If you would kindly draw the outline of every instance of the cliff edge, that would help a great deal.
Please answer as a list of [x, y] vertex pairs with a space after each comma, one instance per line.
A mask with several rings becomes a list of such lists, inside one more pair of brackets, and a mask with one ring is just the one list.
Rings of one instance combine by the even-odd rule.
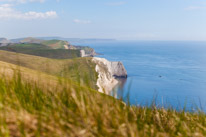
[[96, 71], [98, 74], [98, 78], [97, 83], [98, 89], [99, 87], [98, 91], [106, 94], [110, 94], [108, 93], [118, 84], [118, 80], [115, 78], [127, 78], [127, 72], [124, 66], [121, 62], [111, 62], [103, 58], [99, 58], [95, 57], [91, 60], [96, 64]]

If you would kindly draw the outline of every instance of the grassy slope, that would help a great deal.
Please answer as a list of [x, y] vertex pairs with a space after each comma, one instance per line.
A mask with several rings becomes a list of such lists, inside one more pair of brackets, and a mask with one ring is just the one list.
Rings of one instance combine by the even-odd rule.
[[50, 74], [54, 76], [62, 77], [73, 80], [74, 81], [81, 84], [82, 85], [86, 85], [91, 87], [92, 88], [96, 89], [96, 85], [97, 75], [95, 69], [95, 64], [91, 62], [91, 58], [81, 58], [73, 59], [59, 60], [46, 58], [35, 56], [5, 51], [0, 51], [0, 61], [2, 61], [18, 65], [32, 69]]
[[[0, 76], [0, 136], [46, 136], [50, 137], [83, 136], [103, 136], [111, 137], [116, 136], [132, 136], [137, 137], [148, 136], [160, 136], [164, 137], [171, 136], [180, 136], [201, 137], [206, 136], [206, 115], [200, 112], [196, 113], [177, 112], [171, 109], [167, 110], [163, 109], [158, 109], [154, 106], [142, 108], [143, 107], [133, 107], [127, 106], [120, 102], [112, 98], [94, 91], [89, 88], [83, 87], [79, 84], [86, 86], [95, 85], [96, 78], [96, 74], [94, 69], [94, 65], [89, 58], [80, 58], [72, 60], [57, 60], [22, 54], [4, 51], [0, 51], [0, 74], [4, 74], [6, 77]], [[12, 71], [21, 69], [21, 75], [16, 75]], [[24, 66], [20, 68], [13, 64]], [[77, 81], [76, 83], [69, 80]], [[12, 79], [13, 73], [15, 77]]]
[[[40, 85], [24, 78], [26, 74], [32, 77], [39, 77], [39, 72], [25, 68], [21, 68], [22, 75], [19, 78], [18, 76], [11, 79], [0, 77], [0, 136], [26, 136], [57, 137], [80, 136], [89, 137], [93, 136], [106, 137], [122, 136], [139, 137], [156, 136], [160, 137], [175, 136], [180, 136], [201, 137], [206, 136], [206, 116], [202, 113], [196, 114], [181, 112], [177, 112], [173, 110], [157, 109], [154, 107], [143, 108], [139, 107], [133, 107], [127, 106], [112, 98], [85, 88], [78, 86], [72, 86], [71, 83], [66, 81], [50, 88], [44, 88]], [[0, 62], [0, 69], [6, 71], [0, 71], [0, 73], [6, 74], [12, 71], [10, 67], [15, 69], [16, 66], [4, 62]], [[51, 79], [55, 83], [57, 78], [43, 74], [41, 76], [41, 81], [46, 82]]]
[[19, 42], [27, 44], [26, 43], [28, 44], [29, 42], [30, 44], [33, 43], [40, 44], [44, 45], [53, 49], [65, 49], [64, 45], [68, 45], [68, 42], [60, 40], [43, 40], [30, 37], [23, 39]]
[[[9, 51], [20, 53], [32, 55], [45, 57], [49, 58], [62, 59], [66, 59], [80, 57], [80, 51], [78, 50], [66, 50], [62, 48], [54, 49], [52, 49], [52, 47], [45, 45], [41, 44], [29, 43], [31, 44], [27, 43], [29, 44], [13, 44], [8, 46], [0, 47], [0, 50], [4, 50]], [[62, 42], [64, 41], [59, 41]]]
[[[47, 46], [53, 49], [65, 49], [64, 45], [68, 45], [70, 44], [66, 41], [58, 40], [47, 40], [49, 41], [45, 41], [40, 44], [42, 44]], [[87, 54], [90, 54], [94, 52], [95, 52], [94, 49], [91, 48], [87, 46], [75, 46], [75, 48], [81, 50], [85, 50], [86, 55]]]
[[[46, 89], [51, 88], [56, 88], [58, 84], [59, 85], [60, 85], [65, 82], [70, 86], [73, 87], [80, 87], [84, 89], [88, 89], [88, 87], [86, 86], [82, 86], [78, 83], [67, 78], [55, 76], [50, 74], [35, 70], [34, 70], [24, 67], [1, 61], [0, 62], [0, 78], [4, 78], [4, 77], [8, 80], [12, 79], [15, 75], [16, 76], [20, 75], [22, 80], [31, 83], [35, 83], [42, 88], [45, 87]], [[90, 90], [94, 91], [96, 90], [92, 89]]]
[[19, 73], [22, 77], [21, 78], [26, 81], [32, 83], [38, 83], [39, 86], [48, 88], [53, 86], [53, 87], [57, 86], [58, 83], [60, 79], [57, 78], [57, 77], [50, 75], [47, 74], [39, 71], [37, 71], [23, 67], [8, 63], [0, 61], [0, 76], [1, 78], [6, 76], [7, 80], [12, 79], [14, 75], [18, 75]]
[[49, 40], [42, 42], [42, 44], [47, 46], [53, 49], [65, 49], [64, 45], [68, 45], [68, 42], [60, 40]]

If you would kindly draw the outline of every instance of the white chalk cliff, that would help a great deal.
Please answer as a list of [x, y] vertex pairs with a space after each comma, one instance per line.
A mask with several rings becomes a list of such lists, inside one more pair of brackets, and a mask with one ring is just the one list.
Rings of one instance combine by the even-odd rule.
[[127, 78], [127, 74], [126, 70], [121, 62], [111, 62], [103, 58], [99, 58], [95, 57], [91, 60], [96, 64], [96, 71], [98, 74], [98, 78], [97, 83], [98, 89], [99, 87], [98, 91], [106, 94], [110, 94], [108, 93], [118, 84], [118, 80], [115, 78]]

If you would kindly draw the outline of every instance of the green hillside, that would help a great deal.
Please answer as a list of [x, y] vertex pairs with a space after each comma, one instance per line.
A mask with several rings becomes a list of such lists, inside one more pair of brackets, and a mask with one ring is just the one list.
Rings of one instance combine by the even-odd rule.
[[[126, 105], [115, 99], [88, 88], [82, 87], [71, 82], [33, 70], [16, 66], [8, 63], [0, 62], [0, 75], [1, 73], [0, 82], [0, 136], [5, 137], [68, 137], [117, 137], [187, 137], [202, 137], [206, 136], [206, 115], [200, 112], [196, 113], [191, 113], [182, 111], [178, 112], [172, 109], [159, 109], [154, 106], [156, 105], [145, 107], [137, 107]], [[17, 69], [17, 73], [11, 73]], [[24, 79], [29, 76], [31, 79]], [[49, 80], [51, 84], [46, 84]], [[20, 69], [21, 74], [18, 73]], [[9, 69], [10, 66], [13, 69]], [[7, 77], [10, 74], [10, 78]]]
[[97, 74], [96, 73], [95, 69], [95, 65], [96, 64], [92, 63], [91, 58], [84, 58], [68, 59], [62, 60], [52, 59], [35, 56], [23, 54], [19, 54], [14, 52], [2, 51], [4, 50], [0, 51], [0, 61], [2, 61], [18, 65], [32, 69], [50, 74], [54, 76], [62, 77], [73, 80], [74, 81], [82, 85], [86, 85], [91, 87], [92, 88], [96, 89]]
[[16, 41], [16, 43], [32, 44], [39, 44], [44, 45], [52, 49], [64, 49], [68, 48], [64, 45], [68, 45], [70, 44], [66, 41], [60, 40], [44, 40], [31, 37], [26, 37], [28, 38], [23, 38], [19, 40]]
[[60, 59], [53, 59], [18, 53], [15, 52], [27, 52], [31, 50], [36, 51], [41, 50], [55, 50], [44, 45], [34, 44], [23, 44], [15, 45], [16, 47], [11, 49], [18, 51], [8, 52], [10, 51], [0, 50], [0, 136], [5, 137], [71, 137], [96, 137], [112, 137], [116, 136], [121, 137], [187, 137], [202, 137], [206, 136], [206, 117], [205, 113], [201, 111], [193, 112], [186, 112], [183, 110], [177, 111], [173, 108], [167, 109], [155, 107], [155, 103], [147, 107], [140, 107], [127, 105], [119, 100], [96, 91], [97, 74], [95, 70], [95, 65], [90, 58]]
[[26, 54], [44, 57], [56, 59], [70, 59], [74, 58], [81, 57], [80, 50], [84, 50], [86, 55], [88, 56], [92, 56], [96, 55], [95, 51], [94, 49], [87, 46], [75, 46], [70, 44], [69, 42], [61, 40], [43, 40], [30, 37], [29, 38], [25, 38], [16, 43], [5, 44], [8, 46], [0, 46], [0, 50], [4, 50], [9, 51]]
[[1, 47], [0, 46], [0, 50], [4, 50], [9, 51], [20, 53], [33, 55], [38, 56], [50, 58], [59, 59], [69, 59], [79, 57], [81, 56], [79, 50], [70, 50], [61, 48], [55, 49], [53, 49], [49, 46], [41, 44], [31, 43], [24, 43], [20, 44], [11, 44], [7, 46]]
[[41, 44], [45, 45], [53, 49], [66, 49], [67, 45], [69, 45], [69, 43], [65, 41], [59, 40], [45, 40], [47, 41], [43, 41]]

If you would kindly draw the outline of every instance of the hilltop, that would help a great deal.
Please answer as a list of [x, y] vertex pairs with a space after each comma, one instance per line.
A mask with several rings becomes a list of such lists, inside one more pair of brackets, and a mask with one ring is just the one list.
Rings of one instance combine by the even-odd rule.
[[[100, 42], [106, 42], [117, 41], [114, 39], [106, 39], [90, 38], [68, 38], [53, 36], [55, 37], [34, 37], [35, 39], [48, 40], [52, 40], [56, 39], [57, 40], [68, 41], [72, 43], [85, 43]], [[13, 39], [9, 40], [15, 43], [19, 42], [24, 39], [26, 38], [18, 38], [17, 39]]]
[[37, 39], [32, 37], [29, 37], [25, 38], [21, 40], [18, 42], [16, 43], [35, 43], [40, 44], [45, 40]]

